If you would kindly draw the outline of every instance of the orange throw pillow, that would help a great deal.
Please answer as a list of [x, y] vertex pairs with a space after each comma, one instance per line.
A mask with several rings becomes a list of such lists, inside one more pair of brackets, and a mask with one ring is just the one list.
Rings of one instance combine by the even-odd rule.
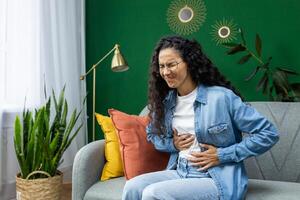
[[109, 109], [108, 111], [115, 126], [117, 130], [120, 143], [120, 149], [124, 172], [126, 179], [128, 180], [138, 175], [150, 172], [162, 170], [166, 168], [169, 157], [169, 154], [167, 153], [157, 151], [152, 143], [147, 141], [146, 134], [146, 127], [149, 123], [149, 119], [147, 116], [143, 116], [129, 115], [120, 111], [112, 109]]

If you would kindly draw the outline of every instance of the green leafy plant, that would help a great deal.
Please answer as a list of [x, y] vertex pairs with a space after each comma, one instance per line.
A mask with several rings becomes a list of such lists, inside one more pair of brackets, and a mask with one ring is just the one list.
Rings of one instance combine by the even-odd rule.
[[[52, 92], [52, 98], [49, 97], [46, 104], [37, 109], [33, 112], [25, 109], [23, 111], [22, 121], [17, 115], [15, 123], [14, 145], [17, 158], [21, 171], [21, 177], [26, 178], [32, 171], [43, 171], [48, 173], [52, 176], [56, 175], [58, 166], [62, 163], [61, 159], [63, 154], [76, 136], [83, 125], [81, 123], [76, 130], [71, 134], [74, 127], [79, 118], [81, 111], [78, 114], [76, 109], [73, 111], [69, 120], [67, 119], [68, 109], [68, 105], [67, 100], [64, 98], [65, 86], [60, 94], [58, 102], [53, 91]], [[51, 98], [54, 102], [55, 114], [54, 118], [50, 123], [50, 116]], [[44, 174], [37, 174], [30, 177], [33, 179], [44, 177]]]
[[275, 101], [300, 101], [300, 83], [290, 83], [288, 78], [292, 75], [293, 76], [299, 76], [299, 73], [293, 70], [281, 66], [275, 67], [271, 65], [272, 58], [271, 56], [264, 60], [262, 57], [262, 41], [259, 35], [256, 34], [255, 44], [256, 52], [251, 51], [247, 46], [243, 31], [240, 28], [240, 38], [242, 40], [238, 43], [223, 43], [222, 45], [228, 48], [227, 55], [233, 55], [237, 53], [244, 53], [244, 55], [239, 59], [238, 64], [245, 64], [251, 59], [255, 60], [257, 64], [252, 72], [245, 78], [245, 82], [251, 80], [259, 72], [263, 74], [259, 81], [256, 87], [256, 91], [262, 90], [264, 95], [268, 95], [270, 100]]

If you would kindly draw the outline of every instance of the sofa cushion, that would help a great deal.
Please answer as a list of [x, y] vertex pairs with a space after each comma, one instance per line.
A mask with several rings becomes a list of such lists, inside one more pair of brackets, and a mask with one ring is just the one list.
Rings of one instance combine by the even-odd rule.
[[[300, 194], [300, 185], [299, 183], [272, 181], [249, 179], [249, 185], [246, 200], [299, 200]], [[123, 176], [119, 178], [115, 178], [104, 182], [98, 182], [91, 187], [87, 192], [84, 198], [86, 200], [121, 200], [123, 188], [125, 184], [125, 180]]]
[[246, 200], [299, 200], [300, 196], [300, 183], [289, 182], [273, 181], [261, 180], [253, 179], [249, 179], [249, 183], [247, 195]]
[[93, 186], [88, 189], [84, 197], [84, 200], [120, 200], [122, 196], [123, 188], [125, 184], [125, 177], [118, 177], [120, 178], [115, 178], [102, 182], [96, 182]]
[[118, 134], [120, 143], [120, 149], [124, 172], [126, 179], [129, 179], [141, 174], [165, 169], [169, 158], [169, 154], [157, 151], [152, 143], [147, 141], [146, 137], [146, 127], [149, 122], [148, 116], [142, 116], [130, 115], [110, 108], [109, 113], [116, 128], [118, 130]]

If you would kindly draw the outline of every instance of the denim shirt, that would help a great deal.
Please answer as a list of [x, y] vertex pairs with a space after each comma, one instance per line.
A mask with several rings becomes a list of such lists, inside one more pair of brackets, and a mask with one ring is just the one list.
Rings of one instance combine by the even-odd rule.
[[[217, 147], [217, 152], [220, 164], [208, 169], [209, 174], [213, 179], [218, 189], [221, 200], [235, 200], [244, 199], [246, 194], [248, 179], [243, 162], [243, 160], [251, 156], [255, 156], [263, 153], [270, 149], [279, 139], [279, 135], [274, 125], [249, 105], [245, 104], [241, 99], [230, 90], [226, 88], [218, 86], [209, 86], [199, 85], [197, 89], [197, 96], [194, 103], [195, 121], [195, 132], [198, 142], [212, 145]], [[178, 152], [173, 143], [172, 119], [176, 103], [176, 90], [171, 90], [164, 100], [165, 116], [164, 121], [166, 129], [165, 133], [159, 135], [157, 129], [156, 130], [151, 122], [147, 127], [147, 139], [152, 142], [157, 150], [170, 153], [170, 158], [166, 169], [175, 169], [178, 157]], [[242, 132], [248, 134], [248, 137], [242, 137]]]

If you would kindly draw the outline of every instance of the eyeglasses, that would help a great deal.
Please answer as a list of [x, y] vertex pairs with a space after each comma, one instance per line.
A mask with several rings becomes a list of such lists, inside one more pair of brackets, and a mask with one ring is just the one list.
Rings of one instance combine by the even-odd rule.
[[178, 65], [179, 64], [183, 62], [184, 61], [176, 62], [178, 61], [174, 61], [169, 63], [163, 64], [159, 64], [159, 68], [160, 72], [165, 71], [163, 70], [167, 69], [171, 71], [175, 71], [177, 69]]

